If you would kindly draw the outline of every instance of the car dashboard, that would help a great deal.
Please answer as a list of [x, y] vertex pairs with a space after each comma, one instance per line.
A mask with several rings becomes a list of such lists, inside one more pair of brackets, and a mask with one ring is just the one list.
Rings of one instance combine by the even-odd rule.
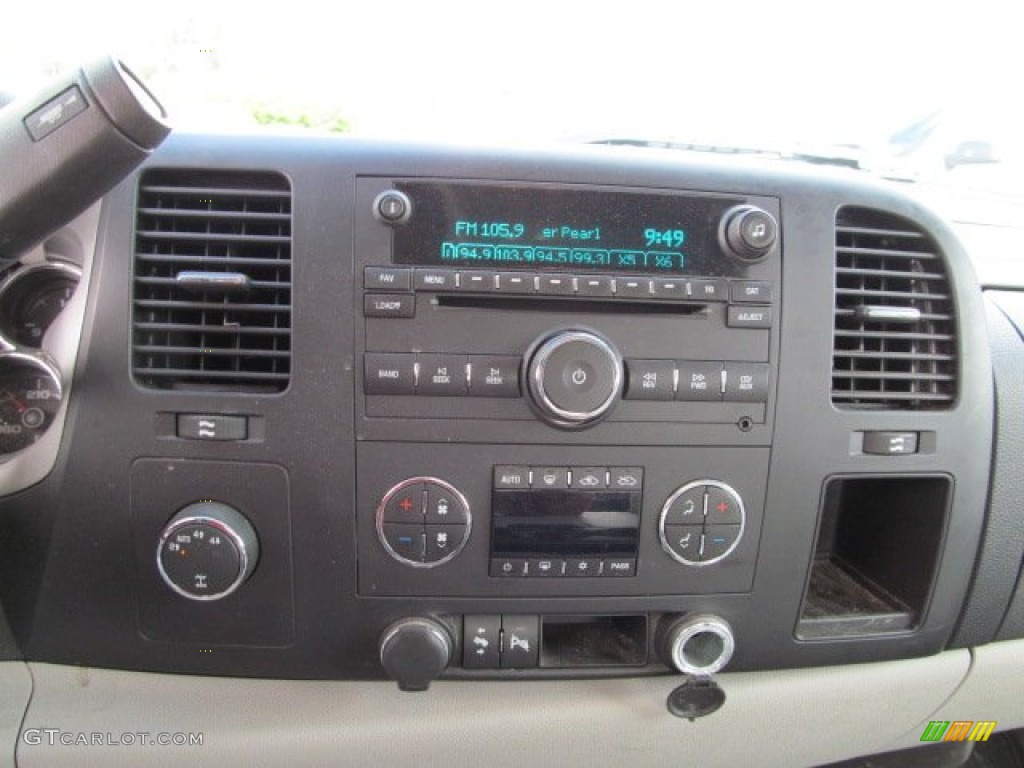
[[[5, 464], [0, 465], [1, 674], [6, 678], [0, 748], [17, 766], [195, 764], [475, 764], [571, 763], [812, 765], [917, 745], [931, 720], [997, 721], [1000, 730], [1024, 726], [1017, 682], [1024, 671], [1024, 531], [1019, 514], [1023, 305], [1017, 285], [986, 289], [950, 224], [905, 192], [851, 172], [675, 152], [604, 147], [491, 149], [319, 137], [174, 134], [106, 197], [13, 266], [2, 290]], [[150, 746], [148, 733], [204, 732], [203, 745]], [[105, 735], [86, 749], [46, 741], [45, 730]], [[44, 290], [24, 280], [48, 264]]]

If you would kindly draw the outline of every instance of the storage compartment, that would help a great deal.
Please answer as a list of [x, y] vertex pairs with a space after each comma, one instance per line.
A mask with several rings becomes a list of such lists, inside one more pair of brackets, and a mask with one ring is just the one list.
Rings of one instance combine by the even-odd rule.
[[547, 616], [543, 618], [540, 666], [550, 668], [641, 666], [646, 663], [647, 652], [647, 617], [642, 615], [628, 616]]
[[928, 603], [946, 526], [950, 499], [951, 481], [947, 476], [875, 477], [831, 477], [826, 486], [820, 518], [815, 554], [796, 634], [799, 639], [832, 638], [913, 630], [919, 623]]

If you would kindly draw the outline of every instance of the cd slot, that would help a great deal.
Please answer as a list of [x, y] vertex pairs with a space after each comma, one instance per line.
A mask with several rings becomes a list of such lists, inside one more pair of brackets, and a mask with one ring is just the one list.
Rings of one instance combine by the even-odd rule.
[[709, 304], [700, 302], [673, 302], [632, 299], [626, 303], [620, 300], [582, 297], [514, 296], [458, 295], [439, 294], [434, 299], [436, 306], [445, 308], [564, 313], [594, 313], [624, 315], [707, 315]]

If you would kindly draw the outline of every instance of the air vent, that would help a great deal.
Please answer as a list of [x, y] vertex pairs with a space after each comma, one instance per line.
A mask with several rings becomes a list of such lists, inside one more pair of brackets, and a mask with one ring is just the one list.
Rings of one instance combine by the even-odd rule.
[[844, 208], [837, 213], [836, 230], [835, 330], [831, 401], [841, 408], [908, 410], [949, 408], [957, 394], [957, 350], [952, 292], [944, 258], [935, 242], [919, 227], [904, 219], [872, 209]]
[[289, 382], [291, 346], [291, 201], [289, 181], [277, 173], [150, 170], [142, 176], [138, 196], [134, 277], [133, 369], [137, 382], [149, 387], [263, 392], [284, 390]]

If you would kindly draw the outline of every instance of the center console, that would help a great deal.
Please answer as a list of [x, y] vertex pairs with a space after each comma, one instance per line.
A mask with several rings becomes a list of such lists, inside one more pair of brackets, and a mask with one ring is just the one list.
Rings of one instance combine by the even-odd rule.
[[2, 502], [7, 538], [5, 567], [21, 574], [2, 598], [24, 652], [36, 660], [223, 675], [364, 679], [388, 675], [417, 690], [436, 678], [506, 678], [688, 674], [876, 660], [934, 653], [952, 643], [983, 527], [992, 421], [990, 368], [977, 288], [957, 242], [931, 213], [889, 190], [809, 172], [700, 163], [684, 156], [599, 153], [508, 154], [330, 141], [203, 139], [207, 166], [196, 170], [193, 138], [176, 137], [106, 201], [62, 452], [48, 480]]

